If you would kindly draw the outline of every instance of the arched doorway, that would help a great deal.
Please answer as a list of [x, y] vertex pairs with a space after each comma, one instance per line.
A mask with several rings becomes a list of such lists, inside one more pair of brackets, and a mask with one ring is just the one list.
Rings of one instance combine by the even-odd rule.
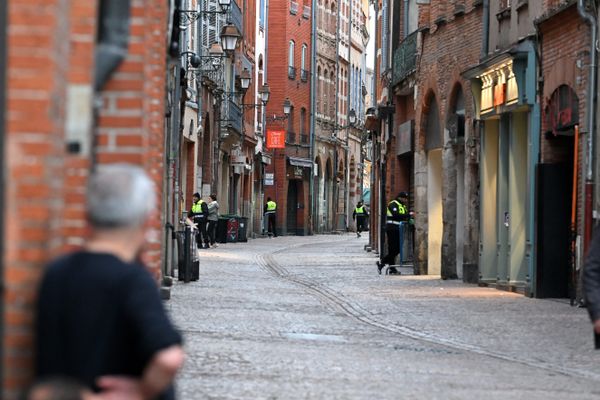
[[333, 210], [333, 194], [334, 190], [333, 169], [331, 159], [328, 159], [326, 163], [324, 179], [324, 191], [322, 200], [324, 213], [324, 219], [325, 223], [324, 229], [327, 231], [331, 231], [333, 227], [333, 216], [332, 218]]
[[298, 203], [299, 185], [302, 181], [292, 179], [288, 181], [287, 201], [286, 226], [287, 234], [297, 234], [297, 221]]
[[571, 213], [572, 209], [575, 131], [579, 123], [579, 107], [577, 94], [568, 85], [561, 85], [553, 91], [551, 97], [545, 101], [543, 124], [544, 136], [542, 140], [544, 149], [541, 162], [538, 167], [538, 224], [537, 228], [538, 242], [538, 250], [536, 272], [536, 297], [544, 297], [565, 298], [569, 296], [569, 284], [576, 286], [577, 282], [570, 282], [570, 269], [571, 265], [570, 252], [571, 241], [574, 235], [571, 231]]
[[439, 275], [441, 272], [441, 250], [443, 234], [443, 210], [442, 187], [443, 183], [442, 170], [442, 139], [440, 125], [439, 109], [437, 101], [434, 95], [430, 95], [427, 108], [425, 134], [425, 150], [427, 154], [427, 208], [428, 230], [427, 234], [428, 240], [427, 258], [428, 274], [433, 275]]

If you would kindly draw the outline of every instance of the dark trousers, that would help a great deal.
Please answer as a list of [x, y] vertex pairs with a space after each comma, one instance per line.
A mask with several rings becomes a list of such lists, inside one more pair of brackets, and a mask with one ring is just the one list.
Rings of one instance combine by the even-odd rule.
[[198, 227], [198, 233], [196, 236], [198, 248], [202, 248], [202, 243], [204, 242], [206, 247], [208, 247], [209, 243], [209, 238], [207, 232], [207, 223], [205, 218], [195, 218], [193, 223], [196, 223]]
[[207, 228], [209, 239], [211, 245], [214, 245], [216, 240], [216, 232], [217, 222], [219, 221], [208, 220]]
[[382, 258], [382, 263], [388, 265], [395, 265], [395, 260], [399, 253], [399, 225], [391, 224], [386, 224], [386, 232], [388, 248], [388, 252], [385, 257]]
[[276, 229], [276, 213], [267, 213], [266, 215], [265, 213], [267, 220], [267, 227], [268, 233], [272, 233], [275, 237], [277, 236]]
[[366, 217], [362, 216], [358, 216], [356, 217], [357, 229], [357, 233], [361, 233], [364, 229], [366, 220]]

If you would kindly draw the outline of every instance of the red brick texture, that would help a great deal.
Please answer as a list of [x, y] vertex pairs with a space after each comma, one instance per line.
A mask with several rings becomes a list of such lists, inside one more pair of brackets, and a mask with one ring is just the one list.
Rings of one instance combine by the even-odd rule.
[[[270, 3], [268, 19], [269, 21], [267, 77], [266, 81], [270, 87], [271, 93], [267, 108], [267, 129], [278, 129], [289, 130], [296, 133], [296, 143], [300, 143], [300, 109], [310, 110], [310, 77], [307, 82], [302, 82], [300, 78], [301, 53], [302, 45], [307, 44], [307, 55], [311, 55], [311, 20], [302, 17], [302, 8], [297, 15], [292, 15], [289, 10], [290, 2], [279, 1]], [[269, 196], [277, 202], [277, 223], [279, 227], [287, 226], [287, 202], [288, 180], [294, 179], [293, 171], [286, 169], [286, 154], [290, 156], [308, 158], [308, 149], [292, 145], [288, 145], [286, 149], [278, 149], [271, 165], [265, 167], [265, 172], [275, 173], [275, 186], [265, 186], [265, 200]], [[305, 205], [298, 219], [298, 226], [308, 228], [308, 218], [310, 209], [308, 199], [308, 172], [305, 168], [302, 188], [298, 192], [298, 202]], [[290, 123], [278, 121], [272, 122], [268, 121], [269, 116], [278, 115], [283, 115], [283, 102], [288, 97], [293, 105]], [[296, 75], [295, 79], [288, 78], [288, 48], [290, 40], [295, 41], [295, 51], [294, 64], [296, 68]], [[307, 56], [307, 64], [305, 68], [310, 69], [310, 64]]]
[[[93, 58], [95, 43], [97, 2], [86, 0], [10, 0], [8, 22], [7, 120], [6, 149], [3, 168], [9, 183], [6, 194], [5, 221], [6, 250], [3, 254], [5, 289], [3, 384], [2, 399], [16, 399], [20, 391], [32, 378], [33, 348], [32, 322], [36, 289], [45, 263], [60, 253], [80, 246], [85, 240], [87, 229], [84, 216], [85, 184], [91, 164], [90, 154], [67, 154], [65, 136], [67, 86], [73, 84], [91, 87], [93, 79]], [[96, 129], [98, 162], [129, 161], [144, 166], [156, 183], [158, 198], [162, 199], [164, 115], [166, 53], [164, 36], [168, 15], [167, 2], [133, 0], [130, 47], [127, 59], [101, 94], [102, 104]], [[158, 272], [161, 258], [161, 218], [156, 218], [152, 227], [155, 239], [148, 244], [145, 258], [152, 269]]]

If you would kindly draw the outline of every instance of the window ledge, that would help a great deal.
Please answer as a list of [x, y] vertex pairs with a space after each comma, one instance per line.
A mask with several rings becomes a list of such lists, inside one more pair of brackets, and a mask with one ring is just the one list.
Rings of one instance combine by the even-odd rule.
[[519, 0], [516, 5], [516, 8], [517, 12], [521, 11], [523, 8], [528, 7], [529, 0]]

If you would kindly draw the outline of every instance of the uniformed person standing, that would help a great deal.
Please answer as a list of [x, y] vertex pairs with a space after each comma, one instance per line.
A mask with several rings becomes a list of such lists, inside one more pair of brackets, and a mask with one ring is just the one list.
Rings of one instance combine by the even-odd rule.
[[202, 200], [199, 193], [194, 193], [193, 198], [193, 203], [188, 215], [195, 225], [196, 224], [198, 229], [198, 233], [196, 237], [198, 248], [203, 248], [202, 242], [204, 242], [204, 248], [210, 248], [209, 244], [210, 240], [207, 233], [207, 226], [208, 208], [207, 203]]
[[361, 233], [364, 229], [365, 224], [368, 216], [368, 213], [365, 206], [364, 206], [362, 201], [359, 201], [353, 213], [353, 220], [356, 220], [357, 227], [356, 229], [357, 237], [359, 238], [361, 237]]
[[[381, 270], [387, 265], [395, 265], [395, 260], [400, 250], [399, 237], [400, 223], [408, 221], [410, 217], [407, 204], [408, 204], [408, 192], [400, 192], [397, 197], [388, 204], [386, 218], [386, 233], [388, 245], [388, 251], [387, 255], [377, 262], [378, 271], [381, 275]], [[393, 266], [388, 268], [388, 273], [400, 275], [400, 272]]]
[[276, 213], [277, 205], [275, 201], [268, 197], [267, 202], [264, 207], [264, 215], [267, 220], [267, 224], [268, 236], [270, 237], [272, 236], [277, 237], [276, 226]]

